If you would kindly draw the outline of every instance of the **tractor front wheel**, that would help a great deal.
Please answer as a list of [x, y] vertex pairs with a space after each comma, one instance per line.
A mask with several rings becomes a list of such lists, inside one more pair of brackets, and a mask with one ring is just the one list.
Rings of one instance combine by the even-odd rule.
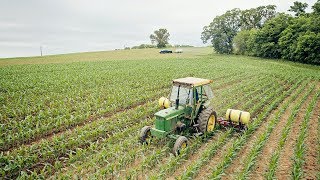
[[176, 156], [180, 155], [181, 151], [185, 149], [188, 145], [188, 139], [184, 136], [179, 136], [174, 145], [173, 150], [173, 154]]
[[203, 133], [208, 132], [212, 132], [214, 129], [216, 125], [217, 118], [217, 114], [216, 113], [213, 109], [214, 108], [209, 108], [202, 110], [202, 111], [199, 115], [198, 122], [200, 131]]
[[150, 126], [146, 126], [142, 128], [140, 132], [140, 140], [141, 144], [145, 144], [149, 145], [151, 142], [152, 137], [151, 132], [151, 128]]

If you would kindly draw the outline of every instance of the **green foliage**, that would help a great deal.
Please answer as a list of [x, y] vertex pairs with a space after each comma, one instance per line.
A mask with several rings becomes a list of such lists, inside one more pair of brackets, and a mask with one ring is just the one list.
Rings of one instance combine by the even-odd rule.
[[256, 33], [254, 45], [252, 50], [256, 56], [268, 58], [280, 58], [281, 56], [281, 52], [280, 47], [278, 42], [280, 38], [280, 33], [287, 28], [292, 18], [288, 15], [284, 14], [279, 14], [274, 18], [266, 22], [263, 27], [259, 30]]
[[305, 14], [305, 11], [308, 6], [308, 4], [307, 3], [303, 3], [298, 1], [295, 1], [293, 6], [290, 6], [290, 8], [291, 9], [287, 10], [295, 13], [295, 16], [299, 16]]
[[256, 29], [253, 29], [249, 30], [243, 30], [241, 31], [234, 37], [233, 42], [233, 48], [234, 54], [246, 55], [250, 54], [250, 50], [254, 44], [253, 40], [252, 39], [254, 38], [256, 31]]
[[240, 13], [241, 13], [240, 9], [234, 9], [228, 11], [224, 14], [213, 19], [213, 21], [208, 25], [210, 26], [205, 26], [201, 35], [201, 38], [204, 43], [211, 41], [212, 44], [216, 52], [220, 53], [224, 53], [228, 54], [232, 53], [232, 44], [233, 38], [237, 33], [240, 27]]
[[156, 46], [151, 44], [142, 44], [138, 46], [134, 46], [130, 49], [141, 49], [152, 48], [156, 48]]
[[320, 0], [319, 0], [312, 6], [313, 12], [314, 14], [319, 15], [320, 15]]
[[295, 13], [296, 17], [293, 17], [287, 14], [281, 13], [277, 14], [273, 5], [259, 7], [240, 11], [239, 9], [235, 9], [228, 11], [224, 14], [215, 18], [209, 25], [204, 27], [201, 38], [204, 43], [208, 42], [210, 39], [216, 52], [221, 53], [232, 53], [236, 54], [258, 56], [258, 57], [283, 59], [310, 64], [320, 64], [320, 34], [320, 2], [319, 0], [311, 7], [315, 12], [308, 14], [305, 11], [309, 4], [296, 1], [293, 6], [290, 6], [290, 11]]
[[302, 166], [304, 165], [305, 155], [306, 146], [305, 145], [305, 138], [306, 140], [309, 124], [309, 123], [313, 110], [317, 107], [315, 106], [319, 96], [319, 91], [313, 98], [311, 102], [306, 110], [305, 116], [302, 123], [300, 132], [298, 137], [297, 142], [295, 146], [293, 162], [293, 166], [291, 174], [292, 175], [292, 179], [302, 179], [304, 171]]
[[319, 40], [320, 36], [320, 16], [309, 16], [311, 17], [304, 16], [300, 16], [292, 21], [288, 28], [283, 31], [280, 38], [279, 42], [282, 52], [282, 58], [287, 59], [294, 61], [306, 63], [316, 64], [320, 64], [320, 44]]
[[240, 20], [241, 18], [241, 28], [242, 30], [246, 30], [257, 29], [262, 28], [263, 24], [268, 20], [272, 18], [276, 15], [276, 10], [275, 12], [276, 6], [274, 5], [270, 5], [266, 6], [260, 6], [256, 8], [253, 8], [241, 11]]
[[275, 16], [276, 12], [275, 10], [276, 6], [272, 5], [266, 6], [261, 6], [257, 8], [254, 8], [242, 11], [236, 8], [228, 11], [224, 14], [220, 16], [215, 17], [209, 25], [204, 27], [201, 36], [202, 42], [206, 43], [210, 40], [216, 52], [221, 53], [229, 54], [233, 52], [233, 39], [237, 34], [241, 30], [250, 30], [254, 28], [261, 28], [264, 23], [268, 20]]
[[168, 43], [170, 34], [169, 33], [167, 29], [160, 28], [160, 29], [153, 32], [155, 33], [150, 35], [150, 39], [152, 44], [157, 43], [157, 47], [160, 48], [166, 47], [166, 46]]

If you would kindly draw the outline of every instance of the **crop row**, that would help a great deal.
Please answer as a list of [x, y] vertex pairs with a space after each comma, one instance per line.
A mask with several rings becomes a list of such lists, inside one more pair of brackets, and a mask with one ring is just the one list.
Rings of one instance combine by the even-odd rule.
[[[19, 115], [9, 115], [18, 118], [17, 120], [3, 116], [2, 117], [5, 123], [1, 125], [2, 127], [0, 133], [2, 137], [0, 142], [2, 150], [6, 150], [18, 144], [26, 143], [49, 134], [58, 132], [83, 123], [88, 119], [96, 118], [104, 114], [108, 114], [137, 105], [158, 95], [158, 90], [167, 87], [163, 83], [159, 85], [158, 81], [150, 83], [146, 87], [141, 85], [145, 79], [141, 78], [133, 84], [131, 82], [121, 83], [122, 87], [119, 89], [118, 85], [113, 84], [100, 89], [87, 90], [87, 88], [75, 97], [73, 97], [74, 92], [70, 91], [71, 95], [66, 92], [62, 104], [61, 102], [60, 93], [58, 96], [49, 94], [38, 102], [36, 103], [44, 104], [48, 104], [48, 107], [44, 108], [46, 110], [41, 110], [42, 106], [41, 106], [39, 111], [35, 111], [21, 110], [30, 115], [23, 115], [23, 120], [19, 120]], [[10, 108], [5, 108], [7, 113], [20, 108]], [[107, 96], [102, 96], [102, 94], [110, 94]], [[23, 108], [28, 108], [31, 106], [23, 106]], [[135, 84], [136, 88], [132, 88]], [[108, 91], [104, 89], [108, 87]], [[16, 99], [18, 97], [10, 97]]]
[[[241, 97], [240, 99], [232, 97], [233, 96], [227, 97], [231, 99], [229, 100], [233, 100], [232, 103], [226, 104], [223, 105], [225, 106], [221, 108], [227, 108], [228, 106], [230, 107], [231, 105], [231, 108], [234, 103], [235, 101], [236, 103], [237, 99], [240, 101], [242, 101], [246, 99], [251, 99], [247, 97], [250, 97], [251, 94], [250, 93], [245, 95], [237, 94], [233, 95], [237, 97], [239, 96]], [[245, 90], [249, 90], [251, 89], [252, 91], [252, 87], [247, 89], [245, 88], [241, 90], [244, 90], [240, 93], [243, 93], [247, 91]], [[269, 89], [264, 89], [265, 92], [263, 93], [265, 93], [271, 90], [271, 88]], [[254, 102], [252, 101], [259, 98], [257, 97], [254, 98], [250, 100], [253, 100], [249, 102]], [[257, 86], [253, 86], [253, 87], [258, 89], [261, 87]], [[191, 146], [193, 147], [197, 147], [197, 145], [193, 145], [195, 146]], [[198, 140], [197, 142], [199, 142]], [[198, 145], [200, 145], [199, 143]], [[181, 159], [180, 157], [179, 159]], [[135, 169], [134, 171], [136, 171]]]
[[[272, 155], [268, 168], [266, 172], [265, 177], [268, 179], [273, 179], [278, 166], [278, 162], [279, 160], [280, 154], [285, 145], [286, 141], [292, 127], [295, 117], [298, 112], [299, 108], [302, 103], [303, 102], [298, 102], [300, 103], [296, 104], [289, 118], [288, 119], [286, 124], [280, 135], [280, 140], [277, 148]], [[314, 86], [309, 90], [309, 94], [313, 90]], [[308, 97], [306, 96], [303, 98], [305, 99]]]
[[[243, 167], [244, 167], [243, 171], [239, 174], [238, 179], [246, 179], [251, 168], [253, 167], [258, 156], [265, 144], [268, 138], [279, 121], [281, 116], [283, 115], [285, 111], [289, 106], [297, 97], [304, 89], [304, 87], [298, 91], [298, 92], [293, 95], [292, 96], [289, 101], [287, 101], [285, 105], [280, 109], [276, 113], [274, 118], [269, 122], [266, 128], [266, 131], [259, 136], [254, 144], [253, 148], [252, 149], [249, 153], [244, 162]], [[296, 106], [293, 109], [293, 113], [292, 111], [291, 117], [295, 117], [297, 114], [298, 109], [300, 108], [302, 104], [307, 98], [310, 94], [314, 88], [314, 87], [307, 91], [306, 91], [303, 97], [298, 101]]]
[[319, 91], [313, 98], [311, 102], [307, 108], [306, 113], [305, 115], [302, 123], [300, 132], [298, 137], [297, 142], [295, 146], [294, 154], [293, 163], [292, 173], [291, 174], [293, 179], [301, 179], [303, 176], [303, 171], [302, 167], [304, 163], [305, 157], [305, 141], [307, 134], [307, 132], [309, 125], [310, 118], [314, 109], [314, 107], [320, 94], [319, 95]]
[[[170, 165], [165, 165], [161, 167], [160, 168], [160, 175], [164, 175], [173, 171], [174, 170], [175, 170], [177, 164], [179, 164], [178, 162], [187, 157], [188, 156], [183, 154], [181, 157], [172, 157], [167, 164], [169, 164]], [[196, 149], [202, 144], [198, 141], [196, 141], [200, 143], [201, 144], [197, 144], [193, 142], [192, 141], [192, 146], [188, 148], [193, 149], [190, 151], [186, 151], [189, 152], [196, 152]], [[248, 108], [251, 104], [252, 107], [257, 107], [252, 105], [256, 103], [254, 102], [259, 99], [259, 96], [258, 96], [255, 98], [251, 99], [249, 103], [247, 104]], [[263, 106], [265, 102], [266, 101], [259, 102], [260, 106]], [[226, 107], [228, 106], [232, 106], [232, 103], [228, 104], [227, 103]], [[273, 90], [271, 94], [274, 93], [281, 91], [279, 90], [275, 92]], [[244, 96], [242, 100], [246, 99], [245, 96]], [[239, 100], [241, 100], [240, 98]], [[185, 158], [182, 158], [183, 157]]]
[[[44, 141], [43, 143], [37, 144], [28, 149], [33, 149], [33, 151], [29, 152], [25, 149], [21, 150], [21, 147], [19, 153], [12, 153], [12, 157], [20, 157], [14, 155], [27, 152], [31, 155], [29, 156], [35, 156], [33, 155], [35, 151], [41, 152], [41, 156], [39, 158], [35, 157], [33, 157], [29, 164], [24, 164], [23, 159], [19, 160], [22, 161], [19, 166], [22, 166], [19, 168], [13, 168], [18, 161], [14, 160], [9, 161], [12, 162], [17, 162], [15, 163], [10, 163], [6, 165], [6, 171], [10, 172], [13, 174], [17, 174], [13, 172], [18, 172], [26, 168], [29, 169], [28, 167], [32, 166], [32, 164], [39, 164], [40, 162], [44, 162], [48, 161], [45, 159], [55, 159], [58, 157], [64, 156], [64, 154], [68, 154], [68, 156], [72, 155], [74, 152], [71, 150], [76, 147], [83, 147], [85, 143], [87, 145], [86, 146], [98, 137], [105, 137], [105, 129], [101, 128], [101, 125], [100, 125], [97, 132], [93, 132], [87, 131], [89, 132], [83, 135], [83, 131], [86, 129], [85, 127], [84, 130], [78, 129], [80, 130], [73, 132], [75, 133], [71, 133], [70, 137], [77, 137], [75, 142], [74, 143], [74, 138], [72, 141], [64, 136], [60, 136], [59, 140], [54, 139], [53, 143], [45, 144], [51, 141]], [[58, 147], [57, 144], [62, 144], [64, 145], [62, 149], [57, 148], [56, 150], [52, 149], [53, 148]], [[128, 120], [124, 120], [122, 124], [122, 120], [119, 124], [119, 125], [126, 124], [128, 125]], [[87, 126], [91, 128], [87, 128], [88, 129], [96, 129], [93, 124], [93, 127]], [[77, 136], [72, 134], [82, 134], [82, 137]], [[26, 154], [24, 157], [28, 157]], [[42, 148], [44, 147], [49, 147], [47, 148]], [[31, 158], [27, 158], [25, 159], [29, 159]]]
[[301, 83], [301, 80], [299, 80], [287, 91], [285, 91], [272, 101], [267, 108], [263, 109], [261, 113], [258, 115], [257, 119], [254, 120], [252, 124], [250, 124], [247, 130], [237, 139], [236, 139], [226, 151], [220, 163], [215, 167], [211, 170], [211, 174], [210, 178], [217, 178], [221, 177], [225, 169], [232, 161], [236, 156], [241, 147], [245, 144], [246, 141], [254, 132], [260, 125], [266, 117], [268, 117], [272, 110], [276, 109], [281, 102], [288, 96], [289, 96], [294, 89]]
[[[109, 163], [108, 167], [112, 167], [114, 165], [110, 164]], [[237, 87], [237, 89], [238, 89], [238, 88]], [[123, 152], [123, 151], [122, 150], [122, 152]], [[124, 155], [125, 155], [125, 154], [124, 153]], [[130, 159], [130, 158], [129, 157], [129, 159]]]
[[[1, 161], [6, 163], [0, 167], [4, 167], [2, 174], [4, 173], [8, 176], [15, 176], [19, 172], [24, 170], [29, 169], [35, 165], [35, 164], [44, 163], [52, 159], [54, 160], [58, 160], [58, 158], [70, 153], [77, 148], [81, 148], [92, 145], [92, 142], [99, 141], [103, 141], [103, 137], [107, 139], [113, 134], [117, 133], [117, 128], [120, 133], [121, 131], [129, 125], [132, 125], [136, 123], [141, 123], [140, 119], [150, 115], [155, 111], [156, 107], [156, 103], [147, 103], [147, 104], [130, 110], [126, 112], [111, 117], [106, 120], [102, 120], [96, 121], [86, 125], [83, 127], [75, 129], [59, 136], [55, 136], [51, 139], [47, 140], [42, 140], [41, 142], [27, 146], [21, 146], [20, 148], [6, 154], [6, 155], [2, 153]], [[118, 119], [116, 123], [112, 122], [114, 119]]]
[[[214, 144], [212, 144], [204, 151], [202, 155], [199, 159], [199, 160], [194, 163], [188, 167], [186, 171], [180, 178], [182, 179], [186, 179], [191, 178], [197, 175], [202, 166], [208, 162], [215, 154], [215, 152], [222, 146], [217, 146]], [[251, 106], [250, 112], [254, 111], [254, 107], [256, 106]], [[282, 89], [282, 88], [283, 87], [279, 88]], [[224, 143], [226, 143], [225, 141]]]
[[[127, 151], [123, 150], [122, 151], [118, 151], [116, 154], [118, 155], [116, 156], [125, 156]], [[107, 166], [103, 169], [108, 169], [115, 166], [115, 164], [114, 163], [110, 163], [110, 159], [107, 161], [109, 162]], [[93, 162], [92, 163], [96, 164], [97, 163], [100, 161], [101, 163], [100, 159], [102, 158], [96, 158], [96, 156], [94, 156], [95, 158]], [[111, 154], [115, 154], [113, 152], [113, 149], [109, 149], [111, 150], [107, 153]], [[140, 147], [133, 147], [135, 148], [134, 149], [130, 149], [130, 153], [133, 150], [139, 151], [135, 149], [136, 148], [138, 149]], [[130, 159], [133, 160], [133, 158], [131, 157], [127, 157], [128, 160], [127, 161]], [[91, 161], [87, 163], [84, 164], [86, 164], [91, 163]], [[116, 162], [116, 164], [120, 164], [117, 162]], [[117, 165], [116, 165], [116, 167], [120, 167]], [[105, 155], [104, 153], [101, 154]], [[238, 88], [235, 89], [238, 90]], [[109, 170], [104, 170], [107, 171]], [[225, 92], [224, 94], [226, 94]], [[115, 149], [117, 149], [116, 147]]]

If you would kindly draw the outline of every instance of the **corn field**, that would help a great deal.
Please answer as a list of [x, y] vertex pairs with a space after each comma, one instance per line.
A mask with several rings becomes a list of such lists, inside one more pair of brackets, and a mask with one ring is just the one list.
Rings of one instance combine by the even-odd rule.
[[[74, 179], [78, 178], [91, 179], [276, 179], [320, 179], [320, 100], [320, 68], [316, 66], [241, 56], [211, 54], [206, 50], [191, 50], [189, 54], [187, 49], [182, 55], [173, 54], [153, 57], [154, 50], [146, 50], [134, 51], [130, 59], [130, 51], [118, 57], [112, 53], [96, 54], [96, 58], [83, 54], [88, 60], [82, 59], [77, 61], [81, 54], [49, 57], [39, 60], [26, 59], [26, 64], [22, 59], [0, 60], [0, 76], [0, 179]], [[251, 113], [251, 122], [247, 130], [240, 133], [230, 128], [218, 128], [212, 133], [205, 136], [191, 137], [189, 145], [179, 156], [174, 156], [171, 151], [174, 141], [170, 139], [154, 139], [150, 145], [141, 145], [138, 140], [141, 127], [153, 125], [155, 118], [153, 114], [159, 110], [158, 99], [169, 94], [172, 79], [189, 76], [199, 77], [213, 80], [212, 87], [215, 96], [212, 104], [219, 117], [224, 115], [228, 108], [241, 109]]]

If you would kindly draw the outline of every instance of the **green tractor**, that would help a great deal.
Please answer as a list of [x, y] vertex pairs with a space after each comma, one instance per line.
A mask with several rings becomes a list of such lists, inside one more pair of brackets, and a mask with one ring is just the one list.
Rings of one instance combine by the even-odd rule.
[[159, 104], [163, 109], [156, 113], [155, 114], [156, 118], [154, 127], [146, 126], [141, 129], [140, 138], [141, 143], [149, 144], [152, 137], [161, 138], [167, 138], [165, 137], [176, 139], [173, 149], [174, 155], [179, 155], [181, 150], [187, 147], [188, 143], [188, 139], [184, 136], [178, 135], [185, 131], [191, 131], [199, 135], [209, 132], [212, 132], [215, 128], [217, 119], [217, 115], [213, 108], [209, 106], [213, 96], [213, 92], [209, 84], [213, 82], [212, 80], [191, 77], [187, 77], [173, 80], [173, 86], [168, 99], [163, 97], [159, 99]]

